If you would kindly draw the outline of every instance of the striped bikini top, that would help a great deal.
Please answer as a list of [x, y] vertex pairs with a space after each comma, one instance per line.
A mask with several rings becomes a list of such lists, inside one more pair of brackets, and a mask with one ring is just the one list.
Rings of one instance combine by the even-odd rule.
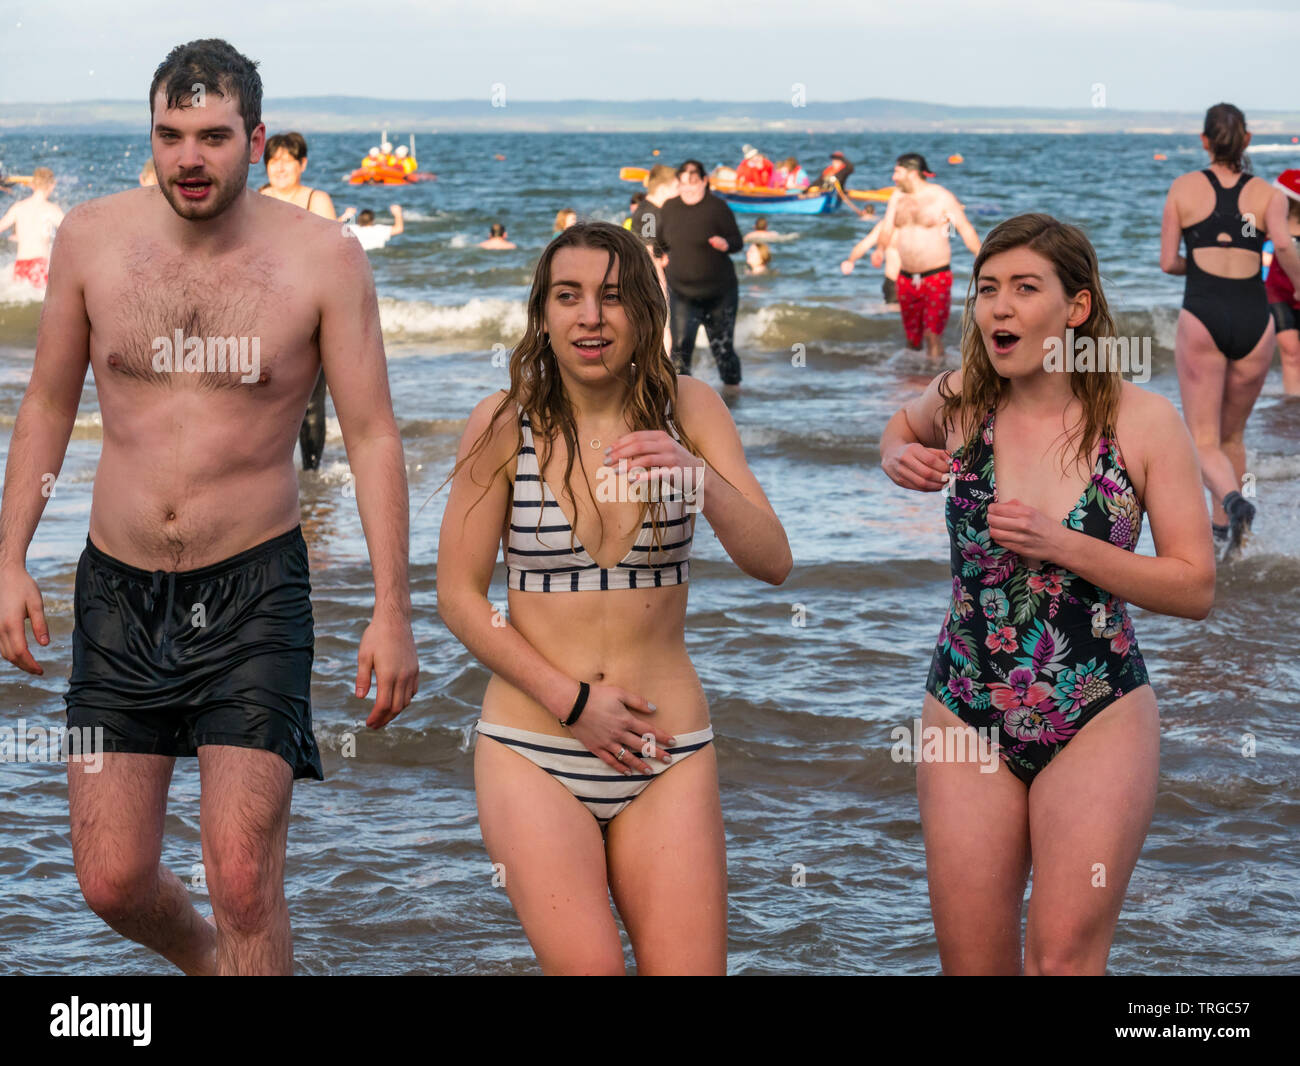
[[[554, 496], [541, 475], [529, 417], [518, 403], [523, 437], [513, 489], [506, 560], [508, 587], [521, 591], [550, 592], [650, 588], [686, 583], [689, 578], [689, 559], [693, 533], [693, 512], [687, 511], [682, 489], [659, 492], [665, 519], [659, 526], [661, 543], [657, 550], [653, 546], [655, 523], [650, 520], [656, 505], [652, 501], [636, 541], [622, 560], [610, 569], [603, 569], [581, 544]], [[681, 440], [670, 418], [668, 427], [675, 438]]]

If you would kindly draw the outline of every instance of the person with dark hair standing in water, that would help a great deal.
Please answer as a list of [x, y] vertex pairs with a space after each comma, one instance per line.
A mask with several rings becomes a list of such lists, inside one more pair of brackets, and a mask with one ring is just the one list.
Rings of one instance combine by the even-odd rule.
[[[263, 151], [262, 84], [254, 63], [220, 39], [177, 45], [157, 68], [148, 93], [158, 188], [137, 188], [81, 203], [69, 213], [56, 238], [30, 382], [12, 431], [0, 515], [0, 656], [32, 675], [44, 673], [28, 647], [25, 622], [41, 646], [51, 642], [39, 588], [26, 569], [26, 554], [48, 496], [45, 472], [60, 470], [90, 367], [102, 415], [103, 441], [74, 589], [67, 727], [103, 738], [98, 773], [68, 759], [69, 833], [78, 884], [90, 908], [118, 932], [154, 950], [189, 974], [291, 974], [294, 956], [284, 874], [293, 780], [324, 777], [310, 707], [314, 639], [309, 560], [293, 458], [293, 436], [321, 365], [333, 389], [375, 580], [373, 615], [360, 640], [355, 697], [378, 688], [367, 726], [380, 729], [407, 705], [419, 685], [408, 581], [408, 489], [401, 437], [393, 415], [375, 290], [364, 251], [324, 220], [250, 191], [247, 176]], [[201, 796], [198, 824], [212, 916], [199, 914], [184, 883], [159, 860], [176, 757], [197, 758]]]
[[664, 203], [660, 211], [660, 243], [669, 255], [666, 276], [669, 289], [673, 358], [678, 374], [689, 375], [697, 332], [702, 323], [724, 386], [740, 386], [742, 366], [734, 349], [734, 331], [738, 305], [738, 279], [730, 255], [741, 250], [745, 244], [729, 205], [709, 191], [703, 164], [690, 158], [677, 169], [678, 195]]
[[[452, 633], [492, 672], [482, 703], [474, 761], [480, 828], [492, 862], [505, 865], [504, 885], [545, 974], [623, 974], [624, 952], [610, 905], [611, 893], [632, 943], [639, 974], [721, 974], [726, 970], [727, 894], [725, 839], [708, 702], [684, 639], [692, 539], [701, 514], [743, 572], [772, 585], [782, 585], [793, 565], [787, 535], [746, 461], [735, 423], [718, 394], [704, 383], [676, 375], [661, 347], [666, 305], [643, 238], [611, 223], [582, 221], [553, 238], [536, 266], [523, 337], [510, 354], [510, 387], [482, 399], [470, 414], [454, 468], [437, 551], [437, 611]], [[507, 566], [508, 619], [487, 599], [496, 561], [503, 549]]]
[[[1207, 110], [1201, 141], [1211, 160], [1208, 168], [1178, 176], [1170, 187], [1163, 212], [1160, 266], [1167, 274], [1186, 274], [1185, 294], [1176, 329], [1175, 351], [1183, 413], [1197, 447], [1203, 479], [1213, 499], [1214, 536], [1236, 551], [1250, 531], [1256, 508], [1241, 492], [1245, 470], [1244, 428], [1271, 364], [1274, 330], [1260, 264], [1265, 235], [1274, 242], [1278, 262], [1294, 284], [1300, 286], [1300, 258], [1288, 235], [1284, 193], [1246, 171], [1245, 152], [1251, 140], [1243, 113], [1232, 104], [1220, 103]], [[1186, 245], [1186, 257], [1178, 254], [1180, 238]]]
[[934, 177], [922, 155], [907, 152], [897, 158], [892, 177], [898, 189], [889, 200], [870, 261], [873, 267], [881, 268], [890, 250], [896, 247], [899, 259], [896, 290], [908, 348], [920, 349], [924, 342], [929, 357], [938, 362], [943, 356], [943, 334], [951, 309], [950, 228], [955, 228], [973, 255], [978, 255], [981, 242], [958, 200], [946, 187], [925, 180]]
[[[301, 179], [308, 162], [307, 142], [299, 132], [290, 131], [267, 138], [264, 161], [269, 183], [258, 189], [261, 193], [302, 208], [331, 221], [336, 219], [332, 198], [326, 191], [302, 185]], [[323, 452], [326, 428], [325, 403], [327, 397], [323, 367], [315, 383], [299, 433], [299, 440], [304, 471], [319, 468]]]

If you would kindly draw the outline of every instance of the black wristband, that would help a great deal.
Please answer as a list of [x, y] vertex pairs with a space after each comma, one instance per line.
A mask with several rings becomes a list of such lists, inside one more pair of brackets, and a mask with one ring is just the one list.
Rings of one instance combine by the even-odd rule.
[[590, 686], [585, 682], [580, 682], [580, 690], [571, 713], [562, 723], [564, 726], [569, 727], [576, 723], [584, 708], [590, 691]]

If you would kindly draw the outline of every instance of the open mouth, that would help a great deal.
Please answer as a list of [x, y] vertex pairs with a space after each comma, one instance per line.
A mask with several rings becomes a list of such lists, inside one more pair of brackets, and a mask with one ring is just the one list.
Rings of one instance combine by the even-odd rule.
[[181, 179], [175, 183], [182, 196], [188, 199], [201, 199], [206, 196], [211, 186], [211, 182], [207, 179]]
[[597, 360], [607, 353], [613, 343], [598, 337], [584, 338], [573, 343], [583, 357], [588, 359]]
[[996, 330], [992, 335], [994, 349], [997, 354], [1007, 354], [1019, 343], [1020, 336], [1005, 330]]

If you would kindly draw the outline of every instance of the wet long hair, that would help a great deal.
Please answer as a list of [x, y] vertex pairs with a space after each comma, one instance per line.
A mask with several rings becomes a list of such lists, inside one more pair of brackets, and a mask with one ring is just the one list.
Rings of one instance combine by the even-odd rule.
[[[1082, 230], [1043, 213], [1027, 213], [1003, 221], [986, 236], [974, 263], [961, 325], [962, 380], [959, 394], [948, 389], [949, 371], [938, 384], [942, 402], [939, 418], [945, 432], [960, 425], [966, 451], [973, 445], [988, 410], [999, 408], [1009, 394], [1010, 382], [996, 372], [973, 314], [981, 269], [990, 257], [1023, 246], [1049, 259], [1068, 298], [1087, 288], [1091, 294], [1091, 307], [1087, 320], [1072, 329], [1075, 338], [1091, 337], [1099, 354], [1101, 338], [1115, 338], [1117, 329], [1104, 295], [1095, 250]], [[1068, 433], [1075, 440], [1078, 461], [1086, 464], [1101, 433], [1115, 440], [1114, 426], [1122, 384], [1121, 370], [1107, 361], [1108, 370], [1069, 370], [1071, 390], [1082, 406], [1081, 418]]]
[[[603, 221], [580, 220], [554, 237], [537, 263], [526, 309], [527, 321], [523, 338], [515, 345], [509, 360], [510, 387], [494, 411], [489, 426], [452, 470], [443, 486], [487, 444], [498, 416], [520, 403], [529, 416], [536, 446], [545, 448], [538, 458], [539, 470], [545, 471], [557, 433], [565, 439], [567, 458], [562, 491], [578, 514], [570, 482], [575, 458], [579, 453], [575, 418], [545, 326], [545, 313], [551, 285], [553, 260], [560, 250], [571, 247], [604, 250], [608, 255], [606, 280], [617, 262], [617, 291], [633, 335], [633, 366], [622, 372], [627, 391], [623, 411], [633, 431], [668, 430], [671, 417], [684, 449], [701, 459], [705, 456], [677, 421], [677, 375], [662, 346], [668, 308], [652, 262], [642, 242], [628, 230]], [[637, 522], [645, 523], [647, 512], [654, 510], [653, 547], [657, 551], [663, 543], [662, 524], [667, 514], [663, 499], [643, 501]], [[513, 461], [514, 455], [498, 468], [470, 509], [480, 502], [501, 470]], [[604, 522], [588, 483], [588, 494], [600, 520], [602, 543], [604, 538]], [[523, 444], [522, 425], [516, 420], [516, 455]], [[571, 531], [570, 548], [575, 546], [576, 529]], [[600, 327], [603, 332], [603, 299]]]
[[1209, 142], [1214, 162], [1221, 163], [1235, 172], [1249, 170], [1249, 161], [1245, 154], [1247, 134], [1246, 120], [1242, 111], [1230, 103], [1219, 103], [1209, 108], [1206, 113], [1202, 132]]

